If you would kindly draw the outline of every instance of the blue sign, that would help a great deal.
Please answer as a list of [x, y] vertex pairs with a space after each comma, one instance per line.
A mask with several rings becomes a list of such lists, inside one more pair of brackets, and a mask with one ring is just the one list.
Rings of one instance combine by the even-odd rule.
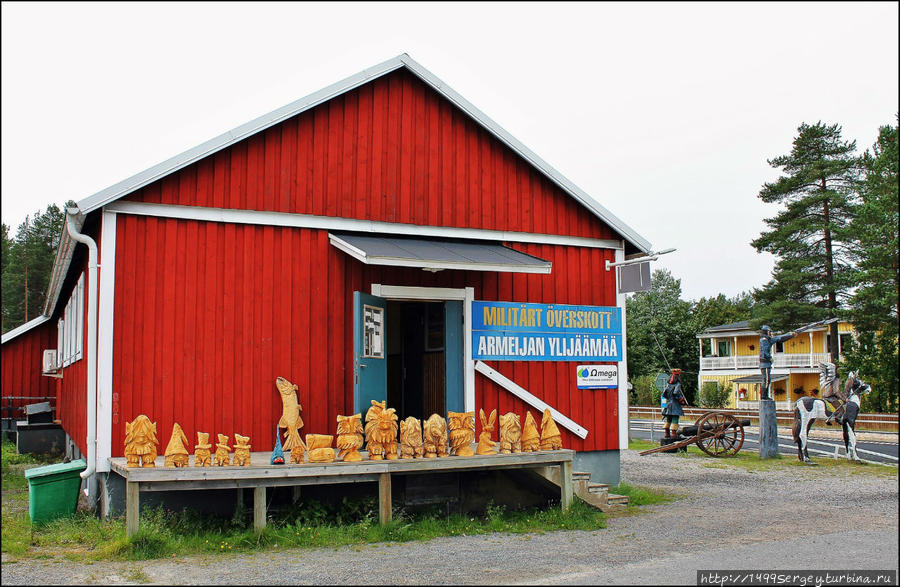
[[621, 309], [616, 307], [473, 301], [472, 308], [473, 359], [527, 361], [621, 361], [622, 346]]

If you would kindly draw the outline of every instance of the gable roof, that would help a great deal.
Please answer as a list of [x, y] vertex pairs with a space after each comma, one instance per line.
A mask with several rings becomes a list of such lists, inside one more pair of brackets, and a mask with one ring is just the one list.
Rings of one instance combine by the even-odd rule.
[[[266, 129], [369, 82], [401, 68], [406, 69], [466, 114], [473, 120], [527, 161], [557, 186], [617, 232], [628, 243], [643, 253], [650, 253], [652, 247], [648, 241], [525, 146], [481, 111], [405, 53], [376, 65], [235, 128], [79, 201], [77, 205], [76, 226], [80, 227], [87, 215], [143, 187]], [[55, 310], [63, 280], [68, 273], [74, 247], [74, 243], [64, 226], [52, 273], [43, 314], [49, 317]]]
[[530, 163], [555, 184], [608, 225], [637, 249], [646, 253], [651, 252], [651, 244], [630, 227], [588, 195], [434, 75], [404, 53], [372, 67], [233, 129], [82, 200], [77, 204], [82, 213], [86, 214], [206, 157], [296, 115], [398, 69], [405, 68], [452, 103], [490, 133]]

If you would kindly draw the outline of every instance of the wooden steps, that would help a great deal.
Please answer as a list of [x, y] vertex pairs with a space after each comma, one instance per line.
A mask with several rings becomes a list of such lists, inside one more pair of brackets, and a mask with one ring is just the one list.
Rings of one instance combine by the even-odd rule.
[[[573, 487], [575, 495], [586, 503], [605, 512], [623, 511], [629, 502], [629, 497], [609, 493], [609, 485], [601, 483], [591, 483], [591, 476], [590, 472], [573, 471], [572, 475]], [[542, 477], [556, 486], [560, 486], [559, 467], [542, 467], [534, 470]]]

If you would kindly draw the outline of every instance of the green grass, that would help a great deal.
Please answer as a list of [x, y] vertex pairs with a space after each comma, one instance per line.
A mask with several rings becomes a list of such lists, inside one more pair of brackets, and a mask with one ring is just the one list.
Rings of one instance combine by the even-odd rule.
[[655, 488], [630, 484], [622, 481], [620, 484], [610, 488], [609, 492], [613, 494], [624, 495], [630, 497], [629, 506], [636, 506], [653, 505], [668, 502], [685, 497], [684, 495], [662, 491]]
[[[808, 464], [801, 462], [794, 456], [779, 455], [769, 459], [760, 459], [757, 452], [743, 450], [733, 457], [723, 458], [714, 458], [701, 451], [696, 445], [688, 445], [686, 453], [675, 453], [675, 458], [699, 459], [705, 461], [703, 467], [713, 469], [721, 469], [731, 467], [739, 467], [751, 472], [788, 469], [793, 468], [810, 468]], [[836, 459], [824, 455], [812, 456], [813, 460], [821, 469], [843, 475], [871, 475], [883, 477], [897, 476], [898, 470], [896, 466], [867, 463], [858, 463], [850, 461], [844, 457]], [[644, 440], [630, 440], [628, 449], [642, 451], [658, 447], [659, 443], [654, 443]]]
[[[603, 513], [577, 500], [565, 512], [557, 506], [513, 512], [500, 506], [489, 505], [483, 515], [445, 514], [437, 507], [416, 512], [395, 509], [392, 522], [383, 526], [378, 523], [376, 499], [370, 498], [327, 503], [308, 500], [273, 514], [263, 532], [256, 535], [249, 526], [250, 512], [239, 508], [231, 518], [203, 516], [188, 510], [177, 513], [157, 509], [142, 511], [139, 533], [130, 539], [126, 538], [124, 518], [101, 520], [91, 513], [78, 511], [73, 517], [58, 519], [44, 525], [32, 527], [27, 508], [28, 492], [23, 473], [10, 467], [13, 461], [33, 462], [8, 450], [3, 446], [3, 472], [2, 552], [7, 553], [12, 563], [18, 558], [33, 558], [51, 553], [73, 560], [88, 562], [99, 560], [143, 560], [190, 554], [230, 553], [273, 549], [357, 546], [379, 542], [423, 541], [442, 536], [475, 535], [497, 532], [523, 534], [563, 530], [596, 530], [604, 528], [606, 518]], [[145, 577], [135, 574], [130, 580], [144, 583]]]

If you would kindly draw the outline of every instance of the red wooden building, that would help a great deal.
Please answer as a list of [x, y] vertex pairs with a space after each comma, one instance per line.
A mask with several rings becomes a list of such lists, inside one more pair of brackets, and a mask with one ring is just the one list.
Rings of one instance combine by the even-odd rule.
[[[577, 467], [617, 483], [620, 447], [627, 437], [625, 399], [616, 387], [595, 390], [576, 385], [576, 364], [618, 365], [617, 381], [625, 382], [624, 298], [605, 264], [650, 251], [650, 244], [420, 65], [403, 54], [248, 123], [79, 202], [68, 215], [43, 316], [3, 338], [3, 395], [58, 394], [58, 417], [79, 452], [89, 456], [96, 435], [96, 472], [107, 473], [109, 457], [123, 455], [124, 424], [142, 413], [157, 422], [162, 450], [176, 420], [192, 440], [200, 432], [249, 435], [258, 451], [271, 446], [282, 407], [273, 382], [280, 375], [298, 384], [306, 433], [333, 433], [337, 415], [365, 410], [371, 397], [384, 398], [404, 416], [477, 409], [539, 413], [545, 404], [558, 416], [564, 446], [579, 451]], [[533, 354], [546, 332], [530, 338], [531, 350], [500, 340], [529, 330], [527, 322], [498, 318], [481, 340], [476, 330], [510, 306], [547, 318], [542, 326], [552, 331], [551, 311], [569, 342], [550, 346], [543, 357]], [[574, 321], [560, 323], [569, 304], [577, 311], [613, 313], [607, 361], [576, 344], [591, 334]], [[56, 348], [59, 379], [38, 376], [43, 350]], [[75, 239], [97, 243], [97, 281], [89, 248]], [[96, 395], [95, 431], [90, 420]]]

